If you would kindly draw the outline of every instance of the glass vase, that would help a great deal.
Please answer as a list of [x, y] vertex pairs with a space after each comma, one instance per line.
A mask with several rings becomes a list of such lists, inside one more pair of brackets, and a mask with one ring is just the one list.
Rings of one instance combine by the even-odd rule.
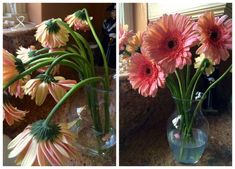
[[201, 100], [186, 100], [175, 98], [176, 109], [173, 113], [168, 120], [167, 129], [167, 136], [169, 145], [174, 158], [177, 162], [189, 165], [197, 163], [200, 160], [207, 145], [208, 139], [209, 124], [202, 112], [200, 104], [198, 104]]

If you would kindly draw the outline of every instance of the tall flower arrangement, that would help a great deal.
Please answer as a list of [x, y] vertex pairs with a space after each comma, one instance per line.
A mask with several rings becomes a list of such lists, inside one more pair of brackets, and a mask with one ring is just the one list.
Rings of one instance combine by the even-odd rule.
[[[129, 74], [129, 78], [128, 78], [133, 89], [137, 89], [140, 94], [146, 97], [148, 96], [155, 97], [159, 88], [168, 87], [173, 97], [177, 99], [176, 106], [180, 114], [181, 120], [183, 124], [180, 127], [180, 134], [184, 143], [190, 142], [192, 131], [192, 125], [197, 112], [206, 96], [211, 88], [219, 83], [232, 69], [232, 65], [230, 65], [224, 73], [207, 88], [196, 106], [195, 111], [190, 115], [188, 111], [195, 98], [195, 91], [200, 78], [202, 74], [210, 75], [214, 70], [214, 66], [220, 64], [221, 61], [226, 61], [229, 57], [229, 52], [232, 48], [232, 20], [226, 15], [219, 17], [214, 16], [213, 12], [206, 12], [200, 16], [197, 21], [192, 20], [190, 17], [179, 14], [165, 14], [155, 21], [149, 24], [144, 32], [129, 36], [131, 34], [125, 33], [126, 37], [121, 37], [121, 39], [129, 39], [121, 43], [122, 47], [120, 51], [121, 54], [130, 56]], [[200, 55], [193, 60], [191, 51], [191, 47], [198, 47], [195, 54]], [[193, 75], [190, 68], [193, 63], [196, 70]], [[184, 101], [189, 100], [188, 103]]]
[[[12, 106], [8, 97], [9, 94], [16, 97], [23, 98], [25, 94], [30, 96], [39, 107], [43, 104], [48, 94], [52, 95], [56, 103], [55, 107], [48, 114], [46, 119], [40, 120], [28, 125], [25, 130], [9, 143], [8, 147], [11, 151], [8, 157], [11, 158], [16, 157], [16, 163], [19, 165], [63, 165], [72, 158], [76, 158], [76, 150], [74, 146], [75, 136], [70, 132], [68, 124], [57, 124], [51, 121], [56, 112], [69, 97], [80, 88], [89, 85], [96, 87], [97, 83], [102, 84], [102, 89], [109, 92], [109, 75], [107, 63], [104, 51], [99, 39], [93, 27], [91, 19], [86, 9], [82, 9], [66, 17], [64, 22], [61, 18], [47, 20], [38, 25], [35, 36], [36, 40], [40, 42], [43, 48], [38, 50], [33, 46], [26, 48], [21, 47], [17, 52], [17, 57], [3, 49], [3, 79], [4, 101], [4, 117], [9, 125], [13, 125], [16, 122], [22, 120], [28, 111], [19, 110]], [[91, 93], [87, 93], [88, 97], [88, 103], [95, 130], [105, 136], [110, 131], [109, 103], [109, 96], [107, 92], [104, 93], [105, 115], [104, 121], [101, 121], [99, 114], [96, 90]], [[99, 47], [104, 63], [104, 76], [97, 76], [95, 71], [94, 62], [94, 57], [91, 49], [85, 38], [76, 30], [85, 32], [90, 30]], [[78, 73], [80, 81], [71, 80], [54, 74], [59, 74], [58, 65], [61, 65], [69, 67]], [[76, 44], [70, 44], [69, 39], [70, 35], [74, 40]]]

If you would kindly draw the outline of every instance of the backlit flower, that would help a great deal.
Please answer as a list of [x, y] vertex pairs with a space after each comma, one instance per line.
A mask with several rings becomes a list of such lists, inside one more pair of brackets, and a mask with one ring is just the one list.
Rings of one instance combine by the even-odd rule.
[[133, 36], [134, 35], [132, 31], [128, 31], [128, 25], [122, 25], [124, 26], [120, 26], [119, 31], [119, 49], [120, 51], [125, 49], [125, 45], [127, 45], [129, 38]]
[[74, 80], [65, 80], [65, 78], [60, 76], [55, 76], [53, 80], [49, 81], [45, 81], [42, 79], [38, 78], [29, 80], [25, 85], [24, 87], [24, 91], [26, 95], [31, 95], [31, 99], [34, 99], [35, 97], [35, 103], [39, 106], [43, 104], [48, 94], [48, 92], [50, 93], [56, 102], [57, 102], [66, 94], [67, 90], [68, 90], [76, 84], [76, 81]]
[[196, 27], [200, 35], [200, 38], [202, 45], [198, 48], [197, 53], [198, 54], [204, 53], [206, 57], [211, 59], [214, 63], [215, 64], [219, 64], [221, 59], [222, 60], [224, 61], [228, 59], [229, 55], [228, 49], [232, 49], [232, 19], [226, 19], [228, 18], [227, 14], [220, 17], [215, 17], [213, 13], [214, 12], [206, 12], [204, 15], [200, 16]]
[[[211, 75], [214, 71], [215, 69], [211, 60], [209, 58], [208, 60], [208, 65], [205, 69], [205, 73], [207, 76]], [[194, 68], [198, 69], [202, 63], [205, 58], [207, 58], [204, 56], [206, 55], [202, 53], [200, 56], [195, 58]]]
[[130, 53], [132, 54], [136, 52], [140, 52], [140, 48], [142, 43], [142, 34], [141, 32], [137, 32], [134, 36], [132, 36], [128, 42], [127, 47], [126, 45], [126, 50]]
[[10, 126], [14, 124], [14, 122], [17, 122], [23, 120], [25, 115], [27, 115], [25, 114], [29, 112], [28, 111], [24, 111], [20, 110], [15, 107], [12, 106], [9, 101], [4, 101], [3, 108], [4, 111], [3, 112], [4, 117], [3, 120], [4, 118], [9, 126]]
[[36, 50], [35, 48], [36, 47], [32, 45], [28, 48], [25, 48], [21, 46], [21, 48], [20, 46], [16, 53], [18, 55], [16, 56], [19, 60], [20, 58], [22, 62], [25, 63], [30, 60], [30, 57], [32, 56], [30, 56], [32, 52]]
[[163, 88], [165, 85], [165, 76], [166, 76], [160, 67], [153, 62], [149, 60], [143, 55], [139, 53], [136, 53], [131, 56], [131, 61], [129, 69], [129, 80], [131, 84], [133, 89], [138, 89], [139, 93], [145, 97], [150, 96], [155, 97], [159, 87]]
[[3, 84], [5, 84], [9, 82], [11, 80], [16, 76], [18, 75], [20, 71], [24, 69], [22, 63], [20, 59], [16, 59], [12, 54], [7, 51], [8, 50], [3, 49]]
[[[65, 20], [69, 25], [69, 27], [73, 27], [75, 31], [77, 30], [81, 30], [85, 32], [89, 30], [90, 30], [90, 28], [87, 21], [86, 22], [86, 17], [84, 11], [83, 11], [80, 10], [76, 12], [72, 14], [67, 16], [65, 19]], [[92, 17], [89, 18], [92, 19]]]
[[37, 28], [36, 35], [35, 33], [36, 40], [40, 41], [43, 47], [54, 48], [58, 48], [62, 46], [65, 46], [69, 39], [69, 35], [67, 29], [62, 26], [54, 19], [49, 19], [51, 20], [47, 20], [36, 26]]
[[8, 92], [11, 93], [9, 94], [13, 96], [13, 95], [17, 98], [18, 96], [21, 100], [24, 96], [24, 92], [23, 87], [30, 78], [30, 75], [26, 75], [26, 76], [16, 81], [11, 85], [8, 87]]
[[[22, 133], [21, 133], [11, 141], [8, 145], [8, 149], [11, 150], [7, 158], [13, 158], [17, 157], [15, 161], [17, 165], [26, 166], [30, 166], [34, 165], [45, 166], [49, 165], [56, 166], [60, 166], [65, 164], [72, 159], [76, 159], [76, 150], [74, 146], [75, 138], [73, 134], [69, 131], [66, 124], [62, 124], [51, 126], [54, 128], [47, 127], [52, 131], [46, 130], [40, 125], [37, 131], [33, 124], [27, 126]], [[39, 134], [44, 135], [41, 138]], [[42, 133], [37, 133], [37, 132], [41, 132], [39, 130], [40, 129]], [[42, 123], [39, 121], [35, 123]], [[44, 133], [42, 131], [43, 129]], [[41, 125], [43, 124], [38, 124]]]
[[190, 19], [190, 17], [185, 16], [178, 14], [171, 15], [164, 14], [161, 18], [154, 22], [149, 25], [146, 31], [143, 36], [143, 43], [141, 49], [146, 55], [154, 60], [156, 64], [160, 65], [164, 70], [165, 72], [170, 73], [174, 72], [177, 67], [181, 69], [187, 64], [191, 64], [191, 55], [190, 48], [198, 42], [198, 37], [197, 32], [193, 29], [195, 22]]

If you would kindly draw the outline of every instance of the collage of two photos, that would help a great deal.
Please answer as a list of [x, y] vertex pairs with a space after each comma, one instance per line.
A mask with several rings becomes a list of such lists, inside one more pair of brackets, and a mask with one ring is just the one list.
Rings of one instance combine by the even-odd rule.
[[181, 4], [165, 2], [153, 3], [66, 3], [2, 3], [3, 11], [3, 157], [3, 166], [183, 166], [232, 166], [232, 3], [187, 3]]

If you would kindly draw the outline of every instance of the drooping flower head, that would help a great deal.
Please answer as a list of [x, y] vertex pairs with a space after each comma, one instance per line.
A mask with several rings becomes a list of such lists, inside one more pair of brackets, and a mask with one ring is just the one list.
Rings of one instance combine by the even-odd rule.
[[[89, 30], [90, 30], [90, 28], [88, 22], [86, 20], [86, 16], [84, 11], [82, 10], [80, 10], [72, 14], [67, 16], [65, 19], [65, 20], [69, 25], [69, 27], [73, 27], [74, 30], [77, 31], [75, 30], [80, 30], [85, 32]], [[93, 17], [90, 17], [90, 21], [92, 18]]]
[[127, 45], [129, 38], [133, 36], [135, 34], [131, 31], [128, 31], [128, 25], [125, 25], [121, 26], [120, 24], [119, 33], [119, 50], [121, 51], [125, 49], [125, 45]]
[[30, 95], [32, 100], [33, 99], [35, 98], [35, 103], [39, 106], [43, 104], [48, 94], [48, 90], [56, 102], [57, 102], [66, 94], [67, 90], [68, 90], [76, 84], [76, 81], [74, 80], [65, 80], [65, 78], [60, 76], [56, 76], [54, 77], [47, 75], [42, 74], [37, 77], [37, 78], [29, 80], [25, 85], [24, 87], [24, 91], [26, 95]]
[[4, 118], [9, 126], [10, 126], [14, 124], [16, 122], [18, 122], [24, 119], [24, 117], [28, 111], [24, 111], [20, 110], [15, 107], [13, 107], [7, 98], [8, 97], [4, 95], [3, 112], [3, 120]]
[[206, 13], [199, 17], [199, 19], [196, 28], [197, 29], [200, 35], [200, 39], [202, 44], [198, 49], [196, 54], [200, 54], [204, 53], [206, 57], [211, 59], [212, 60], [214, 64], [219, 64], [222, 59], [224, 61], [228, 59], [229, 55], [228, 49], [232, 49], [232, 19], [226, 19], [228, 18], [227, 14], [220, 17], [215, 17], [213, 13], [214, 12], [206, 12]]
[[4, 48], [3, 50], [3, 84], [6, 84], [16, 76], [20, 73], [24, 71], [25, 70], [22, 62], [20, 59], [15, 58], [15, 56], [14, 56], [6, 50]]
[[140, 54], [140, 50], [142, 43], [142, 34], [141, 32], [137, 32], [134, 36], [132, 36], [128, 42], [127, 47], [126, 45], [126, 50], [130, 53], [132, 54], [136, 52], [139, 52]]
[[202, 53], [200, 56], [195, 58], [194, 68], [198, 69], [201, 65], [203, 61], [203, 60], [207, 58], [207, 60], [206, 65], [207, 65], [205, 69], [205, 74], [208, 76], [212, 74], [214, 72], [215, 68], [212, 61], [208, 58], [205, 56], [206, 55]]
[[69, 35], [67, 29], [65, 28], [57, 22], [56, 21], [55, 19], [49, 19], [36, 26], [37, 28], [36, 35], [35, 33], [36, 40], [37, 40], [41, 43], [43, 47], [54, 48], [60, 48], [61, 46], [65, 46], [69, 39]]
[[129, 80], [131, 84], [133, 89], [138, 89], [139, 93], [145, 97], [150, 96], [155, 97], [159, 87], [163, 88], [165, 85], [165, 78], [166, 76], [161, 67], [157, 65], [153, 62], [147, 59], [144, 55], [139, 53], [136, 53], [131, 56], [131, 61], [129, 69]]
[[33, 55], [33, 54], [36, 49], [35, 50], [35, 46], [31, 45], [30, 47], [26, 48], [25, 48], [21, 46], [19, 48], [16, 53], [17, 54], [16, 58], [21, 59], [22, 62], [25, 63], [30, 60], [30, 59]]
[[11, 150], [7, 158], [13, 158], [17, 157], [15, 161], [17, 165], [26, 166], [30, 166], [34, 165], [45, 166], [49, 165], [56, 166], [60, 166], [65, 164], [71, 159], [76, 159], [76, 150], [74, 146], [75, 138], [73, 134], [68, 130], [67, 124], [47, 124], [45, 125], [43, 119], [32, 124], [27, 126], [22, 133], [21, 133], [11, 141], [8, 145], [8, 149]]
[[198, 42], [198, 37], [197, 32], [193, 28], [196, 23], [189, 18], [191, 17], [184, 16], [180, 14], [171, 14], [169, 15], [165, 14], [155, 22], [151, 23], [148, 27], [143, 36], [143, 42], [141, 50], [145, 52], [147, 56], [153, 59], [155, 63], [159, 65], [163, 68], [165, 72], [170, 73], [174, 72], [177, 67], [181, 69], [187, 64], [191, 64], [191, 55], [190, 48]]

